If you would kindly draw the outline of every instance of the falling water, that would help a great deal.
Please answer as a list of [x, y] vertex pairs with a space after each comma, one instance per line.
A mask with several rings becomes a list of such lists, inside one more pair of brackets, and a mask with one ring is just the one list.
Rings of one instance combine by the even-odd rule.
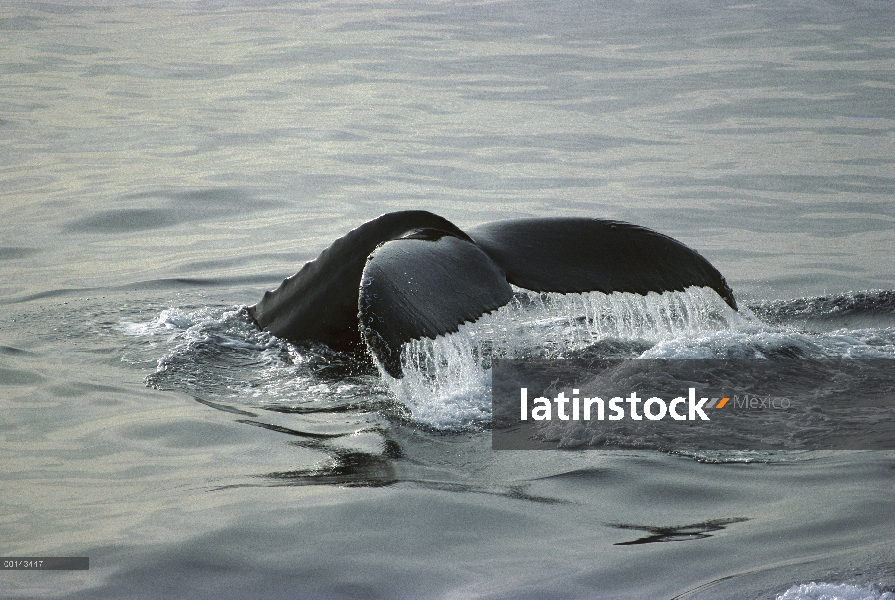
[[491, 358], [563, 358], [609, 340], [655, 343], [663, 340], [699, 335], [727, 328], [747, 318], [731, 310], [716, 293], [708, 289], [692, 287], [684, 291], [642, 296], [630, 293], [606, 294], [595, 292], [576, 294], [536, 293], [518, 289], [512, 302], [472, 323], [463, 323], [455, 333], [431, 339], [424, 338], [405, 343], [402, 353], [403, 378], [394, 379], [380, 367], [380, 372], [397, 399], [411, 411], [413, 420], [440, 429], [453, 429], [483, 426], [490, 422]]

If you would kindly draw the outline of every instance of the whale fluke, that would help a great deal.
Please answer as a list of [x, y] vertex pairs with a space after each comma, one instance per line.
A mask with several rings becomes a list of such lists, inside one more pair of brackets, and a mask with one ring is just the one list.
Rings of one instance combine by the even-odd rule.
[[536, 292], [578, 293], [594, 291], [638, 293], [681, 291], [692, 286], [712, 288], [736, 311], [735, 297], [721, 274], [700, 254], [668, 236], [628, 223], [587, 218], [540, 218], [491, 222], [462, 231], [444, 218], [425, 211], [403, 211], [382, 215], [349, 232], [248, 310], [259, 326], [284, 339], [321, 342], [338, 351], [362, 351], [366, 347], [392, 377], [402, 377], [400, 355], [403, 344], [412, 340], [455, 332], [463, 322], [471, 322], [509, 302], [513, 295], [511, 284]]

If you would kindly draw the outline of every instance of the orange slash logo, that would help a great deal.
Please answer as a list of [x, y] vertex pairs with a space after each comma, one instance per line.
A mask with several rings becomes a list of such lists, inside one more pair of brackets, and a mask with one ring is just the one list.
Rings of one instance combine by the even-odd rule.
[[722, 409], [726, 405], [730, 398], [728, 396], [723, 398], [712, 398], [710, 402], [707, 407], [708, 408]]

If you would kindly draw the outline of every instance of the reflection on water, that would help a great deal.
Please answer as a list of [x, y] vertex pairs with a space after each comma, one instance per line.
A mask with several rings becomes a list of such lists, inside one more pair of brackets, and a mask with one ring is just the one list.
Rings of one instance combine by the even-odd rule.
[[731, 524], [748, 521], [748, 518], [729, 518], [725, 519], [718, 519], [694, 524], [679, 526], [648, 526], [625, 524], [614, 524], [610, 526], [619, 529], [641, 531], [651, 534], [646, 536], [625, 542], [616, 542], [615, 545], [635, 545], [661, 542], [684, 541], [711, 537], [710, 533], [722, 530]]

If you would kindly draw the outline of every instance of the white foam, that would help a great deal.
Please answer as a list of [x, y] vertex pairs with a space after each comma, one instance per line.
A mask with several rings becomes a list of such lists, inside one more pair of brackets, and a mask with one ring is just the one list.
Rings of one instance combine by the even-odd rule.
[[868, 586], [858, 586], [846, 584], [821, 583], [811, 582], [794, 586], [776, 596], [776, 600], [895, 600], [895, 593], [889, 592], [879, 592]]
[[175, 309], [162, 310], [155, 324], [167, 329], [187, 329], [195, 324], [195, 320], [179, 309]]
[[143, 323], [121, 323], [122, 330], [132, 335], [145, 336], [153, 336], [159, 334], [169, 334], [172, 340], [183, 340], [187, 342], [205, 342], [224, 347], [254, 349], [264, 349], [274, 346], [273, 336], [254, 327], [247, 327], [247, 320], [242, 316], [244, 307], [226, 309], [205, 307], [191, 312], [186, 312], [177, 308], [164, 309], [155, 320]]

